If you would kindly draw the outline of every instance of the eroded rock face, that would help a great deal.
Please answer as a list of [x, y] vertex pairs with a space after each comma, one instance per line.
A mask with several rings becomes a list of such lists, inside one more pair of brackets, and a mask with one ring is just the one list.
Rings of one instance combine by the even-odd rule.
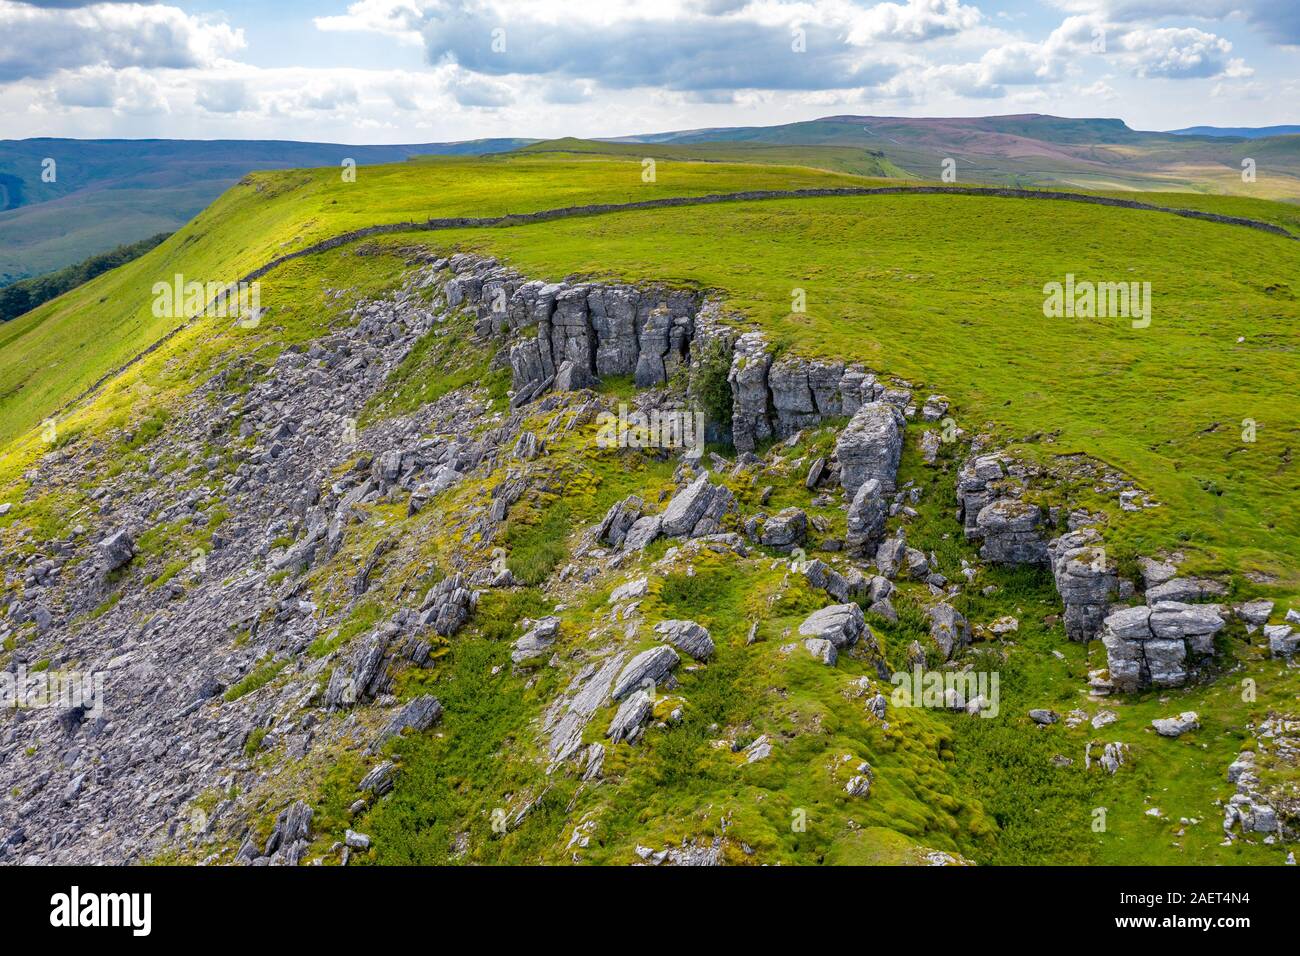
[[945, 660], [949, 660], [957, 650], [971, 642], [971, 631], [968, 621], [948, 603], [940, 603], [928, 609], [927, 614], [931, 622], [930, 633], [933, 641]]
[[1104, 618], [1102, 640], [1107, 650], [1110, 679], [1116, 690], [1134, 692], [1151, 687], [1176, 687], [1186, 683], [1191, 665], [1198, 659], [1214, 654], [1213, 637], [1225, 624], [1215, 606], [1162, 602], [1153, 607], [1141, 606], [1120, 609]]
[[734, 508], [734, 497], [729, 489], [709, 483], [709, 473], [704, 471], [687, 487], [672, 498], [662, 514], [659, 526], [659, 533], [672, 537], [694, 537], [721, 531], [721, 519]]
[[732, 420], [733, 442], [738, 452], [753, 452], [758, 444], [773, 437], [769, 411], [768, 371], [773, 359], [762, 333], [748, 332], [740, 336], [735, 343], [728, 379], [731, 388], [733, 404]]
[[876, 478], [869, 478], [860, 485], [855, 494], [848, 510], [845, 546], [851, 552], [873, 554], [883, 538], [889, 507], [889, 500], [882, 482]]
[[1118, 588], [1118, 577], [1107, 561], [1100, 534], [1093, 528], [1083, 528], [1055, 538], [1049, 545], [1049, 556], [1056, 587], [1065, 608], [1063, 620], [1068, 638], [1077, 641], [1088, 641], [1095, 638], [1109, 609], [1109, 603]]
[[1002, 564], [1045, 564], [1048, 557], [1047, 545], [1039, 532], [1044, 519], [1042, 509], [1037, 505], [1017, 499], [998, 499], [984, 506], [976, 516], [976, 527], [983, 542], [979, 555], [989, 561]]
[[842, 486], [849, 495], [856, 495], [862, 484], [871, 479], [879, 481], [884, 492], [893, 492], [902, 449], [905, 419], [897, 407], [887, 402], [873, 402], [860, 407], [837, 439], [836, 452], [841, 468], [840, 477]]

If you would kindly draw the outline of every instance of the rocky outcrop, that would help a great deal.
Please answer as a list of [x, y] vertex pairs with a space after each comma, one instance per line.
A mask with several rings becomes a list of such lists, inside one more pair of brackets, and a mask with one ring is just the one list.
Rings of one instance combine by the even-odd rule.
[[1119, 587], [1117, 574], [1108, 563], [1100, 534], [1093, 528], [1083, 528], [1055, 538], [1049, 545], [1049, 556], [1055, 584], [1064, 606], [1063, 622], [1068, 638], [1077, 641], [1089, 641], [1096, 637], [1108, 612], [1110, 602]]
[[873, 555], [883, 539], [886, 521], [890, 505], [883, 483], [877, 478], [869, 478], [858, 487], [849, 507], [847, 518], [847, 529], [844, 543], [847, 550], [853, 553]]
[[724, 486], [710, 484], [708, 471], [702, 471], [694, 481], [670, 500], [661, 517], [658, 533], [671, 537], [695, 537], [720, 532], [722, 518], [735, 508], [734, 495]]
[[714, 643], [707, 629], [697, 622], [686, 620], [668, 620], [656, 624], [654, 629], [667, 643], [698, 661], [708, 660], [714, 652]]
[[536, 661], [548, 653], [559, 633], [560, 619], [554, 616], [549, 616], [536, 621], [523, 621], [526, 631], [514, 644], [511, 655], [513, 663], [520, 665]]
[[837, 438], [836, 453], [839, 461], [841, 485], [849, 495], [856, 495], [863, 483], [871, 479], [879, 481], [883, 492], [893, 492], [902, 451], [904, 415], [895, 405], [881, 401], [865, 404], [858, 409]]
[[1216, 606], [1161, 602], [1152, 607], [1142, 606], [1123, 608], [1104, 618], [1102, 639], [1107, 651], [1110, 682], [1117, 691], [1133, 692], [1152, 687], [1176, 687], [1187, 682], [1190, 669], [1197, 660], [1212, 655], [1214, 651], [1214, 636], [1225, 624]]
[[732, 395], [732, 430], [734, 447], [740, 452], [753, 452], [759, 444], [773, 437], [774, 432], [771, 423], [768, 375], [772, 357], [762, 333], [748, 332], [741, 335], [735, 342], [728, 378]]

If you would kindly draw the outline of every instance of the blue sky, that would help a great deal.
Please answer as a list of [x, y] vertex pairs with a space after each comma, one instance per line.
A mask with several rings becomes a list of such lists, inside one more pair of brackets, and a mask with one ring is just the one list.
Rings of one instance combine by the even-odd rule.
[[1200, 124], [1257, 126], [1300, 121], [1300, 3], [1284, 0], [648, 0], [399, 0], [159, 3], [0, 0], [0, 137], [71, 136], [306, 139], [351, 142], [423, 142], [497, 136], [617, 135], [706, 126], [772, 124], [836, 114], [935, 116], [1023, 113], [1120, 117], [1136, 128], [1163, 129]]

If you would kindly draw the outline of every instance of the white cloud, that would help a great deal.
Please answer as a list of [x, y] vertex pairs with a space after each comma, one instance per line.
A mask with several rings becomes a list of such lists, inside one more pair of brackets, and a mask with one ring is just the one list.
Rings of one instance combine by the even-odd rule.
[[[1140, 77], [1187, 78], [1206, 78], [1224, 75], [1229, 68], [1228, 56], [1233, 45], [1221, 37], [1193, 28], [1154, 28], [1130, 30], [1119, 37], [1119, 47], [1126, 52], [1136, 75]], [[1233, 69], [1244, 69], [1239, 60]]]
[[60, 70], [91, 66], [189, 69], [208, 65], [245, 47], [244, 33], [223, 23], [187, 14], [173, 6], [105, 3], [77, 8], [51, 8], [0, 0], [0, 83], [31, 77], [47, 76]]

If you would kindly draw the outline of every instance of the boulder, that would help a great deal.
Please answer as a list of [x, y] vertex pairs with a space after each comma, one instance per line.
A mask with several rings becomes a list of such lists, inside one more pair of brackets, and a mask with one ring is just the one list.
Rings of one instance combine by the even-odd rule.
[[100, 557], [106, 572], [111, 573], [131, 561], [135, 555], [135, 548], [133, 540], [126, 530], [120, 530], [104, 538], [99, 545]]
[[710, 484], [708, 471], [703, 471], [693, 482], [673, 497], [661, 516], [660, 533], [673, 537], [684, 537], [715, 533], [720, 527], [721, 518], [734, 507], [734, 498], [730, 490], [722, 486]]
[[840, 481], [846, 492], [855, 496], [863, 483], [872, 478], [877, 479], [885, 491], [893, 492], [902, 449], [905, 418], [898, 408], [886, 402], [871, 402], [860, 407], [837, 438], [836, 453], [840, 466]]
[[515, 641], [511, 655], [512, 661], [516, 664], [522, 664], [536, 660], [546, 654], [554, 643], [559, 633], [560, 619], [554, 616], [549, 616], [535, 622], [525, 621], [525, 625], [531, 625], [524, 635]]
[[805, 619], [799, 626], [798, 631], [801, 636], [828, 640], [838, 648], [844, 648], [854, 645], [867, 631], [864, 614], [860, 606], [855, 603], [848, 603], [828, 606], [818, 610]]
[[627, 696], [616, 712], [605, 734], [614, 744], [625, 740], [630, 742], [635, 740], [640, 734], [644, 725], [649, 719], [653, 709], [653, 701], [650, 695], [642, 690], [637, 690]]
[[654, 629], [669, 644], [697, 660], [705, 660], [712, 656], [715, 648], [708, 630], [696, 622], [688, 620], [667, 620], [656, 624]]
[[1002, 498], [985, 505], [976, 516], [977, 536], [984, 541], [979, 554], [986, 560], [1001, 564], [1045, 564], [1048, 558], [1048, 549], [1038, 530], [1044, 518], [1040, 506], [1014, 498]]
[[804, 542], [807, 536], [808, 520], [805, 512], [797, 508], [786, 508], [766, 520], [760, 535], [760, 544], [777, 550], [786, 551]]
[[883, 483], [878, 478], [869, 478], [858, 487], [848, 511], [845, 545], [849, 551], [859, 553], [874, 552], [883, 537], [889, 504]]
[[945, 660], [949, 660], [955, 651], [971, 642], [971, 630], [966, 618], [948, 603], [939, 603], [929, 608], [926, 613], [931, 622], [929, 634]]
[[1156, 732], [1162, 736], [1176, 738], [1190, 731], [1200, 729], [1199, 718], [1196, 712], [1189, 711], [1182, 713], [1175, 717], [1153, 719], [1151, 723]]

